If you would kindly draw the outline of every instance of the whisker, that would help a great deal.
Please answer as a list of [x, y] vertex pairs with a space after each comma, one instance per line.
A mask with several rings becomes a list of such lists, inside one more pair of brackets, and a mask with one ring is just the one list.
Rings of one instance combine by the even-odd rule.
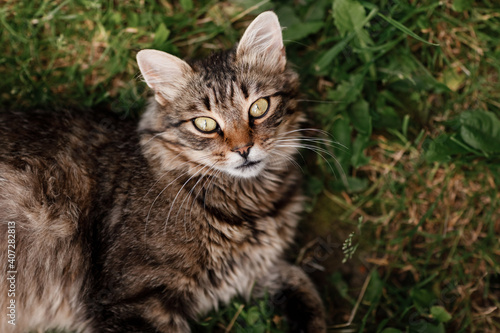
[[297, 129], [289, 131], [282, 133], [277, 137], [278, 139], [286, 137], [287, 134], [290, 134], [300, 132], [315, 132], [325, 136], [328, 137], [332, 138], [334, 141], [334, 142], [338, 142], [332, 134], [324, 130], [315, 128], [305, 128], [301, 129]]
[[212, 178], [209, 184], [208, 183], [207, 190], [205, 196], [204, 202], [203, 209], [206, 210], [206, 199], [209, 195], [209, 192], [211, 188], [213, 188], [214, 183], [215, 185], [214, 181], [222, 172], [222, 170], [218, 170]]
[[348, 152], [349, 150], [346, 146], [340, 143], [325, 139], [307, 138], [300, 137], [296, 138], [284, 139], [279, 139], [274, 142], [300, 142], [304, 141], [314, 143], [322, 144], [326, 146], [329, 146], [333, 148], [337, 148], [340, 149], [341, 147], [344, 152]]
[[166, 189], [176, 181], [183, 176], [189, 172], [189, 170], [187, 170], [169, 183], [163, 188], [155, 198], [152, 203], [148, 212], [146, 219], [146, 225], [148, 221], [150, 216], [151, 211], [154, 205], [157, 200]]
[[299, 99], [298, 102], [311, 102], [323, 104], [341, 104], [346, 102], [340, 101], [327, 101], [317, 100], [303, 99]]
[[[142, 197], [144, 198], [148, 195], [153, 188], [153, 187], [157, 185], [160, 180], [166, 175], [170, 173], [173, 170], [168, 170], [160, 177], [157, 180], [148, 190], [147, 193]], [[188, 161], [186, 162], [185, 162], [178, 166], [180, 167], [190, 162]], [[176, 155], [172, 161], [173, 161], [182, 153], [180, 153]]]
[[[291, 144], [287, 145], [286, 147], [290, 147], [295, 149], [296, 153], [300, 156], [303, 162], [306, 163], [306, 160], [302, 154], [299, 149]], [[275, 145], [275, 147], [285, 147], [284, 145]]]
[[174, 199], [170, 205], [170, 208], [166, 218], [165, 223], [164, 231], [166, 230], [166, 226], [169, 220], [171, 212], [178, 197], [181, 192], [190, 180], [193, 178], [207, 167], [208, 166], [204, 165], [203, 168], [194, 173], [188, 180], [186, 180], [182, 186], [178, 191]]
[[[147, 227], [152, 209], [156, 202], [166, 189], [169, 187], [180, 178], [189, 172], [189, 170], [186, 170], [186, 171], [182, 173], [177, 177], [166, 185], [159, 193], [155, 198], [152, 203], [148, 211], [148, 213], [146, 217], [145, 226], [145, 235], [147, 232]], [[156, 183], [148, 190], [148, 194], [154, 186], [161, 180], [159, 179], [158, 179]], [[201, 161], [208, 159], [209, 159], [209, 155], [201, 158]], [[180, 166], [190, 163], [189, 161], [182, 163]], [[170, 172], [168, 171], [161, 177], [160, 178], [161, 178], [168, 174]]]
[[303, 128], [301, 129], [297, 129], [285, 132], [280, 134], [280, 135], [284, 135], [299, 132], [317, 132], [329, 137], [333, 137], [332, 136], [329, 132], [319, 129], [315, 128]]
[[[192, 208], [194, 204], [196, 199], [197, 199], [203, 189], [207, 189], [210, 185], [210, 184], [213, 180], [214, 177], [219, 174], [220, 170], [217, 170], [217, 172], [213, 175], [208, 176], [206, 180], [199, 190], [195, 196], [195, 200], [194, 199], [190, 210], [192, 213]], [[213, 170], [216, 170], [215, 168], [215, 164], [219, 163], [217, 161], [207, 172], [207, 174]], [[207, 186], [207, 183], [209, 183], [209, 186]]]
[[[208, 176], [207, 178], [196, 194], [193, 200], [189, 210], [190, 214], [189, 216], [189, 220], [191, 221], [192, 211], [193, 211], [193, 207], [198, 197], [203, 189], [206, 188], [206, 184], [210, 181], [210, 177], [212, 176]], [[219, 162], [215, 162], [205, 174], [203, 177], [204, 177], [210, 172], [213, 170], [215, 170], [215, 165]], [[185, 217], [185, 224], [186, 222], [187, 221]]]
[[[321, 156], [335, 175], [334, 169], [327, 159], [322, 155], [325, 154], [333, 159], [343, 181], [345, 184], [347, 179], [340, 163], [333, 153], [326, 149], [315, 145], [314, 144], [322, 145], [333, 148], [340, 149], [343, 151], [348, 152], [349, 148], [337, 141], [332, 140], [328, 138], [334, 138], [331, 134], [323, 130], [314, 128], [305, 128], [301, 129], [296, 129], [282, 133], [278, 136], [275, 142], [277, 147], [289, 147], [297, 149], [301, 148], [310, 150]], [[303, 133], [305, 132], [314, 132], [327, 137], [327, 138], [317, 138], [315, 137], [301, 135], [289, 137], [295, 133]]]
[[293, 144], [286, 144], [282, 145], [276, 145], [276, 147], [289, 147], [298, 149], [299, 148], [307, 149], [312, 151], [316, 153], [326, 162], [333, 173], [335, 174], [335, 172], [329, 161], [322, 155], [325, 154], [331, 157], [334, 161], [340, 174], [341, 178], [344, 183], [344, 185], [347, 185], [347, 178], [338, 159], [331, 153], [328, 151], [322, 148], [311, 145], [303, 144], [291, 145]]
[[[217, 162], [216, 162], [210, 166], [205, 166], [202, 170], [206, 169], [205, 168], [205, 167], [209, 167], [209, 169], [204, 173], [187, 194], [186, 197], [181, 204], [181, 205], [178, 210], [176, 217], [176, 222], [179, 214], [182, 209], [183, 206], [187, 199], [189, 199], [194, 191], [196, 187], [200, 182], [208, 173]], [[186, 218], [184, 221], [184, 225], [186, 222]]]
[[162, 132], [160, 132], [154, 135], [147, 141], [143, 144], [141, 145], [143, 146], [148, 144], [157, 137], [162, 135], [168, 132], [164, 131]]
[[[194, 190], [201, 180], [205, 177], [206, 173], [204, 173], [187, 194], [177, 211], [177, 213], [175, 219], [175, 223], [177, 223], [178, 218], [179, 214], [181, 211], [183, 206], [187, 199], [189, 202], [189, 198], [191, 198], [191, 196]], [[184, 218], [184, 222], [183, 224], [186, 237], [187, 240], [188, 238], [188, 234], [186, 224], [187, 226], [187, 221], [186, 217], [187, 211], [185, 211]], [[192, 223], [188, 223], [191, 227], [192, 229]], [[193, 202], [194, 204], [194, 200], [193, 198]]]
[[283, 137], [278, 137], [277, 140], [284, 140], [288, 139], [292, 140], [303, 140], [301, 139], [314, 140], [320, 142], [332, 143], [336, 143], [337, 142], [330, 139], [308, 136], [285, 136]]
[[305, 172], [298, 162], [293, 159], [292, 157], [285, 154], [280, 153], [276, 151], [274, 151], [270, 154], [271, 158], [274, 154], [275, 155], [279, 156], [285, 159], [292, 164], [300, 169], [303, 174]]

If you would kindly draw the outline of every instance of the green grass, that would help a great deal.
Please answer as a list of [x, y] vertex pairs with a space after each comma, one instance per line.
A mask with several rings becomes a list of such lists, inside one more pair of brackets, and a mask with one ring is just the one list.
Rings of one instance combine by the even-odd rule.
[[[143, 108], [147, 94], [146, 85], [137, 79], [136, 51], [146, 48], [160, 49], [182, 57], [201, 57], [213, 51], [232, 47], [255, 14], [273, 8], [283, 24], [288, 57], [302, 77], [304, 100], [301, 104], [310, 117], [310, 125], [325, 130], [344, 146], [324, 146], [323, 157], [308, 151], [303, 152], [308, 210], [299, 231], [297, 247], [290, 256], [315, 279], [326, 304], [332, 332], [496, 332], [500, 330], [500, 192], [500, 46], [500, 6], [497, 1], [443, 0], [404, 1], [396, 0], [358, 1], [350, 0], [288, 1], [182, 1], [178, 2], [82, 1], [7, 1], [0, 9], [0, 96], [2, 108], [52, 107], [56, 106], [103, 107], [123, 114], [136, 114]], [[192, 325], [195, 332], [279, 332], [287, 325], [279, 313], [272, 313], [261, 299], [248, 304], [238, 301]], [[336, 154], [337, 163], [326, 152]]]

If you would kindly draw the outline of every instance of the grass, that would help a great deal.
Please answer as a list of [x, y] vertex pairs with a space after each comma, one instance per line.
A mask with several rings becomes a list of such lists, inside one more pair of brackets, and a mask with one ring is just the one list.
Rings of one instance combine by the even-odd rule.
[[[327, 132], [346, 148], [324, 146], [323, 157], [308, 151], [303, 152], [308, 206], [291, 259], [310, 273], [317, 283], [328, 309], [330, 332], [496, 332], [500, 330], [500, 191], [500, 126], [498, 120], [500, 113], [500, 7], [496, 1], [449, 0], [421, 1], [378, 0], [371, 2], [350, 0], [290, 1], [161, 1], [6, 1], [0, 9], [0, 76], [0, 104], [6, 108], [50, 107], [64, 105], [87, 108], [104, 107], [123, 114], [137, 114], [143, 108], [147, 94], [145, 84], [139, 82], [135, 54], [139, 49], [156, 48], [184, 57], [198, 57], [233, 46], [255, 14], [273, 8], [283, 24], [288, 57], [302, 77], [304, 97], [303, 107], [309, 115], [311, 125]], [[255, 300], [249, 305], [236, 300], [228, 306], [192, 325], [195, 332], [280, 332], [286, 325], [281, 315], [268, 309], [265, 300]], [[336, 154], [338, 163], [326, 153]]]

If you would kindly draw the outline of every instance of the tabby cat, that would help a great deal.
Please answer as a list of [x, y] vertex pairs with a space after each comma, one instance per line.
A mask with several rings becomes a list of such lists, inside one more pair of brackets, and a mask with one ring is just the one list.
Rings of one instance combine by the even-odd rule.
[[289, 320], [290, 330], [296, 332], [326, 332], [325, 316], [321, 300], [312, 283], [302, 270], [284, 261], [284, 252], [292, 242], [302, 206], [299, 173], [293, 164], [303, 116], [297, 109], [298, 76], [287, 67], [280, 25], [274, 12], [264, 12], [253, 21], [234, 50], [214, 54], [206, 59], [190, 63], [157, 50], [142, 50], [137, 55], [140, 72], [155, 95], [138, 123], [108, 114], [93, 112], [0, 112], [0, 252], [3, 268], [0, 273], [0, 332], [24, 332], [54, 328], [86, 332], [190, 332], [189, 321], [238, 295], [248, 298], [268, 294], [273, 305], [282, 307]]

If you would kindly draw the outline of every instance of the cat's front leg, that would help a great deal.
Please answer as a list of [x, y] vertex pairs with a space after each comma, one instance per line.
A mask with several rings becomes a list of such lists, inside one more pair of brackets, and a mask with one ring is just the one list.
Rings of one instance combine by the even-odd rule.
[[263, 276], [256, 284], [254, 291], [259, 294], [267, 292], [271, 295], [271, 301], [274, 306], [282, 308], [284, 310], [289, 322], [290, 332], [299, 333], [321, 333], [326, 332], [326, 327], [325, 312], [322, 301], [312, 282], [301, 268], [282, 261], [272, 267], [267, 276]]

